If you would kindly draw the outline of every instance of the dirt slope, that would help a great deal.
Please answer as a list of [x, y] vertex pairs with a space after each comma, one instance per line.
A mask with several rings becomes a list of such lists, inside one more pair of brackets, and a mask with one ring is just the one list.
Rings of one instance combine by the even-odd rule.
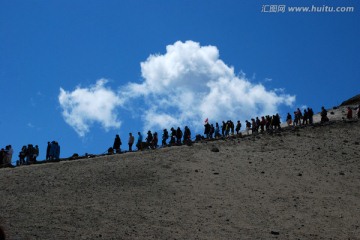
[[[171, 147], [156, 150], [107, 156], [96, 158], [0, 169], [0, 223], [4, 228], [9, 239], [360, 239], [360, 125], [360, 121], [338, 121], [344, 113], [344, 108], [338, 108], [330, 118], [332, 122], [328, 124], [289, 129], [276, 133], [202, 143], [197, 143], [192, 146]], [[215, 145], [220, 152], [210, 151]]]

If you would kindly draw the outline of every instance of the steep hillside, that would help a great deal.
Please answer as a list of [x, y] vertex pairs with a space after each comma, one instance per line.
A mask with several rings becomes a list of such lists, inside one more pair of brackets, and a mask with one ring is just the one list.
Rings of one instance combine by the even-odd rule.
[[208, 142], [196, 143], [191, 146], [170, 147], [156, 150], [105, 156], [96, 158], [0, 169], [0, 221], [9, 239], [273, 239], [359, 239], [360, 233], [360, 122], [356, 119], [352, 121], [339, 121], [344, 114], [344, 108], [339, 108], [329, 115], [332, 121], [328, 124], [285, 129], [281, 132]]

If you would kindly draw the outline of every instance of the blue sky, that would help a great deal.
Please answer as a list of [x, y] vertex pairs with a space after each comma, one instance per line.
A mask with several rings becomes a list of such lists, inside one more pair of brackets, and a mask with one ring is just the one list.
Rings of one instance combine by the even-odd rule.
[[[300, 106], [311, 106], [317, 113], [322, 105], [330, 108], [359, 93], [360, 81], [360, 1], [350, 1], [230, 0], [221, 1], [205, 0], [124, 0], [120, 1], [80, 0], [0, 0], [0, 75], [2, 107], [0, 148], [11, 144], [15, 152], [13, 160], [17, 159], [21, 146], [31, 143], [40, 146], [40, 159], [44, 159], [47, 141], [57, 140], [61, 146], [61, 157], [87, 153], [100, 154], [111, 146], [117, 133], [126, 144], [129, 132], [134, 133], [188, 125], [196, 133], [202, 132], [203, 121], [207, 116], [211, 123], [228, 119], [244, 121], [252, 117], [279, 112], [283, 116]], [[261, 12], [263, 5], [279, 5], [291, 6], [354, 6], [354, 12], [340, 13], [319, 13]]]

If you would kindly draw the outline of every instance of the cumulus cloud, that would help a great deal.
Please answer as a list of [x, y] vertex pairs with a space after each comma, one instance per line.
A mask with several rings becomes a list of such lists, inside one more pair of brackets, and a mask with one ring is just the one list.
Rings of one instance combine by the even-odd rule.
[[244, 76], [235, 75], [233, 67], [227, 65], [220, 59], [218, 49], [214, 46], [202, 46], [198, 43], [193, 41], [179, 42], [166, 46], [166, 54], [150, 55], [147, 60], [141, 63], [142, 83], [130, 83], [122, 88], [121, 97], [124, 101], [134, 98], [142, 98], [145, 106], [143, 112], [144, 130], [151, 129], [167, 128], [173, 126], [180, 126], [189, 125], [197, 127], [201, 126], [205, 118], [209, 118], [210, 122], [231, 119], [247, 119], [256, 116], [276, 113], [280, 105], [286, 105], [291, 106], [295, 100], [295, 96], [287, 94], [283, 91], [268, 90], [261, 84], [253, 83]]
[[153, 130], [188, 125], [197, 130], [201, 128], [204, 120], [208, 118], [211, 123], [224, 120], [243, 120], [258, 116], [277, 113], [281, 105], [292, 106], [295, 101], [295, 96], [286, 94], [284, 88], [270, 90], [260, 83], [254, 83], [254, 79], [247, 79], [244, 73], [239, 75], [234, 73], [234, 68], [226, 64], [220, 59], [219, 50], [214, 46], [202, 46], [198, 43], [193, 41], [179, 42], [167, 46], [165, 54], [158, 54], [150, 55], [141, 65], [142, 79], [140, 83], [132, 82], [119, 87], [120, 90], [116, 92], [105, 86], [107, 81], [102, 79], [92, 86], [83, 88], [77, 87], [72, 93], [60, 88], [59, 101], [63, 110], [62, 114], [65, 120], [80, 136], [84, 136], [89, 130], [91, 125], [96, 122], [100, 123], [105, 129], [112, 128], [119, 128], [121, 123], [117, 116], [117, 110], [129, 110], [136, 115], [140, 116], [143, 124], [143, 130]]
[[119, 97], [116, 92], [106, 87], [107, 79], [99, 79], [96, 84], [88, 87], [82, 88], [79, 86], [73, 91], [67, 91], [60, 87], [60, 93], [58, 99], [61, 107], [64, 120], [82, 137], [87, 133], [88, 133], [90, 128], [93, 123], [100, 123], [102, 127], [106, 130], [110, 128], [119, 128], [122, 122], [117, 119], [117, 115], [116, 108], [122, 105], [122, 101]]

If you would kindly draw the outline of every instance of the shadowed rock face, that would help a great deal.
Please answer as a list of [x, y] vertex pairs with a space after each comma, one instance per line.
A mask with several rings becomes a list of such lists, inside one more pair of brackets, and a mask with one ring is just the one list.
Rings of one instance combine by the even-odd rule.
[[342, 103], [340, 106], [352, 105], [356, 105], [360, 104], [360, 94], [357, 95], [343, 102]]
[[329, 123], [288, 129], [270, 134], [260, 134], [214, 141], [210, 144], [195, 143], [190, 147], [185, 145], [148, 151], [116, 154], [93, 158], [0, 169], [0, 220], [8, 239], [198, 239], [357, 239], [360, 234], [359, 212], [360, 206], [359, 184], [360, 174], [359, 148], [360, 138], [360, 121], [356, 118], [350, 121], [341, 121], [345, 107], [334, 109]]

